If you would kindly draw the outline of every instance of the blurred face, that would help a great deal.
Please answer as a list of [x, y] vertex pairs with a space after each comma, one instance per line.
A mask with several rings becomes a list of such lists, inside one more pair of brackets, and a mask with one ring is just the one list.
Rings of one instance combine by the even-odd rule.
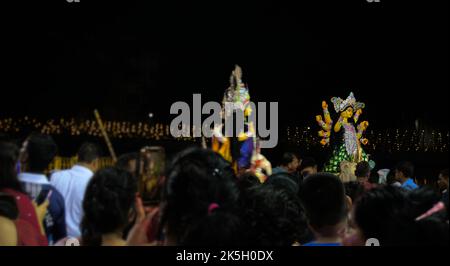
[[449, 181], [448, 177], [444, 177], [441, 173], [438, 178], [438, 183], [439, 189], [443, 191], [444, 190], [448, 189], [449, 185]]
[[20, 168], [17, 169], [18, 172], [22, 171], [26, 171], [26, 164], [28, 160], [28, 154], [27, 150], [28, 144], [28, 137], [22, 144], [21, 148], [20, 148], [18, 160], [18, 164]]
[[127, 170], [133, 175], [137, 174], [136, 173], [137, 167], [137, 161], [135, 160], [130, 160], [128, 163], [128, 168]]
[[28, 139], [26, 139], [23, 143], [21, 149], [20, 148], [19, 160], [21, 163], [25, 163], [26, 161], [27, 153]]
[[352, 107], [350, 107], [346, 109], [342, 114], [343, 117], [346, 118], [351, 118], [353, 115], [353, 111]]
[[350, 222], [345, 235], [343, 238], [342, 242], [344, 246], [365, 246], [365, 239], [364, 235], [357, 225], [352, 222]]
[[402, 172], [397, 170], [396, 168], [395, 173], [395, 180], [397, 181], [401, 181], [403, 177], [404, 177]]
[[304, 177], [314, 174], [318, 173], [317, 172], [317, 167], [315, 166], [313, 167], [307, 167], [305, 168], [301, 171], [301, 175]]
[[99, 169], [100, 166], [99, 163], [99, 159], [98, 158], [96, 159], [91, 163], [91, 167], [94, 173], [95, 172]]
[[288, 164], [288, 172], [290, 173], [295, 172], [298, 168], [300, 164], [300, 162], [298, 158], [296, 157], [295, 156], [292, 162]]
[[366, 177], [357, 177], [357, 181], [360, 183], [363, 183], [368, 182], [368, 178]]

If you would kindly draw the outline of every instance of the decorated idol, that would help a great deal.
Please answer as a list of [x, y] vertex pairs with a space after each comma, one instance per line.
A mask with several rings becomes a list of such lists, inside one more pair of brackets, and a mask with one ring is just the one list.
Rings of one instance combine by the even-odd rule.
[[359, 118], [366, 104], [357, 101], [352, 91], [345, 100], [338, 97], [332, 97], [331, 102], [337, 115], [337, 121], [333, 122], [332, 117], [328, 109], [328, 105], [325, 100], [322, 103], [323, 114], [324, 118], [320, 115], [316, 116], [316, 120], [321, 128], [318, 135], [322, 138], [320, 143], [324, 146], [333, 145], [334, 149], [331, 158], [325, 166], [324, 171], [334, 173], [340, 173], [341, 162], [346, 162], [357, 163], [361, 161], [367, 161], [368, 158], [361, 145], [367, 145], [368, 141], [363, 135], [369, 124], [367, 121], [363, 121], [358, 124]]
[[[222, 123], [214, 128], [212, 143], [212, 149], [220, 154], [231, 163], [237, 174], [248, 171], [252, 171], [257, 175], [261, 182], [265, 181], [267, 175], [270, 175], [271, 171], [270, 163], [260, 153], [260, 149], [258, 149], [255, 126], [249, 117], [253, 111], [250, 102], [250, 95], [247, 87], [242, 80], [242, 69], [236, 65], [230, 77], [230, 85], [225, 91], [222, 103]], [[244, 126], [242, 131], [236, 136], [224, 136], [224, 123], [225, 119], [234, 116], [237, 110], [243, 113], [244, 121]], [[227, 104], [232, 104], [236, 109], [225, 108]]]

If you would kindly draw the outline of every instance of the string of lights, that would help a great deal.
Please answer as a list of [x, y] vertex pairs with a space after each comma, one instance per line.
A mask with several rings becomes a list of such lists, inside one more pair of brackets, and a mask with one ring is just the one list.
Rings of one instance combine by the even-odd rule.
[[[40, 132], [44, 134], [55, 135], [82, 136], [87, 136], [102, 137], [101, 131], [95, 119], [79, 120], [73, 118], [69, 119], [51, 119], [44, 121], [40, 121], [35, 118], [31, 118], [27, 117], [17, 119], [9, 118], [0, 119], [0, 132], [7, 133], [19, 133], [25, 128]], [[104, 126], [107, 133], [111, 138], [120, 139], [139, 138], [156, 140], [173, 139], [170, 133], [169, 125], [160, 123], [156, 123], [152, 124], [143, 122], [117, 121], [104, 121]], [[193, 137], [181, 137], [176, 140], [193, 140]]]
[[[370, 130], [366, 131], [365, 136], [369, 141], [368, 145], [364, 146], [365, 151], [383, 150], [391, 153], [396, 152], [428, 152], [447, 153], [449, 145], [450, 135], [449, 131], [431, 130], [386, 129], [382, 131]], [[317, 134], [316, 129], [312, 129], [309, 127], [302, 127], [296, 126], [287, 128], [287, 142], [294, 145], [303, 147], [308, 150], [320, 147], [320, 138]]]
[[[366, 131], [365, 136], [369, 141], [368, 145], [364, 146], [365, 151], [381, 150], [380, 149], [390, 152], [435, 152], [444, 153], [448, 152], [450, 131], [433, 130], [385, 129], [387, 130], [370, 130]], [[94, 119], [79, 120], [74, 118], [66, 119], [62, 118], [43, 121], [26, 116], [18, 119], [8, 118], [0, 118], [0, 133], [18, 134], [25, 129], [42, 132], [44, 134], [74, 136], [87, 136], [102, 137], [100, 129], [97, 123]], [[170, 133], [169, 125], [161, 123], [118, 121], [105, 120], [104, 124], [107, 134], [114, 139], [140, 139], [163, 140], [195, 141], [195, 137], [185, 137], [173, 138]], [[301, 146], [308, 150], [321, 147], [320, 142], [320, 138], [317, 134], [316, 128], [296, 126], [291, 126], [286, 128], [285, 134], [287, 142], [292, 145]]]

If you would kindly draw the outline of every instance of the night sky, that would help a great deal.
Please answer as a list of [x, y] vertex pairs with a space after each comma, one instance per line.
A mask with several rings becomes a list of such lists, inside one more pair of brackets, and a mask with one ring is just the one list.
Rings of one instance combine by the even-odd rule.
[[448, 76], [449, 72], [448, 5], [447, 0], [431, 7], [426, 1], [403, 1], [395, 6], [389, 1], [368, 4], [366, 0], [350, 1], [310, 1], [306, 4], [283, 4], [278, 1], [207, 1], [166, 1], [162, 4], [127, 1], [93, 3], [86, 0], [75, 3], [58, 0], [17, 6], [3, 9], [4, 40], [3, 61], [6, 71], [0, 98], [0, 117], [30, 115], [46, 118], [66, 116], [91, 117], [93, 108], [98, 108], [106, 119], [145, 120], [149, 112], [155, 113], [155, 120], [169, 120], [169, 108], [173, 102], [181, 100], [192, 103], [192, 93], [202, 93], [203, 99], [220, 101], [234, 63], [241, 64], [253, 101], [278, 101], [280, 106], [279, 118], [282, 124], [314, 125], [314, 116], [321, 112], [321, 101], [335, 96], [346, 97], [352, 90], [358, 100], [367, 103], [363, 119], [369, 119], [372, 128], [399, 127], [413, 127], [415, 119], [420, 119], [424, 126], [448, 128]]

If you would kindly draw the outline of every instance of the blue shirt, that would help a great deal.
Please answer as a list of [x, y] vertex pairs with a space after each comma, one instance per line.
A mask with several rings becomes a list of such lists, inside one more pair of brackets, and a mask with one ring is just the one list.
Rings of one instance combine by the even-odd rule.
[[18, 176], [24, 191], [34, 200], [38, 197], [41, 192], [47, 194], [51, 189], [52, 193], [49, 199], [49, 205], [44, 221], [44, 228], [50, 245], [62, 238], [66, 237], [67, 235], [66, 231], [65, 218], [64, 198], [48, 181], [46, 176], [42, 174], [22, 173]]
[[408, 178], [402, 185], [401, 187], [407, 190], [412, 190], [418, 188], [418, 185], [414, 183], [414, 181], [410, 178]]
[[272, 169], [272, 175], [284, 173], [288, 173], [285, 169], [279, 166], [277, 167], [276, 167]]
[[314, 242], [310, 242], [303, 245], [304, 246], [342, 246], [342, 244], [340, 243], [320, 243], [316, 242], [312, 241]]

